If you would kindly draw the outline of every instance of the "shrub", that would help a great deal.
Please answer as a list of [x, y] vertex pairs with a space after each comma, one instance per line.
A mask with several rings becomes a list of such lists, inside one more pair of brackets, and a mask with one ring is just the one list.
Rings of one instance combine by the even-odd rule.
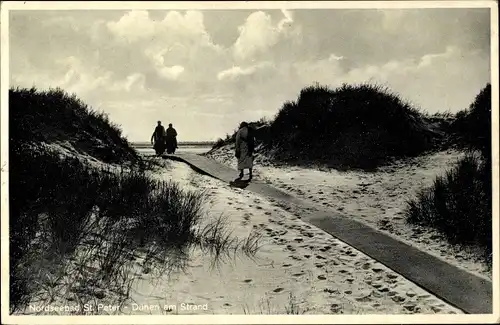
[[492, 175], [491, 142], [491, 87], [489, 83], [476, 97], [469, 109], [458, 113], [451, 127], [454, 133], [459, 135], [462, 143], [468, 150], [467, 155], [453, 168], [444, 175], [436, 178], [432, 187], [423, 190], [418, 194], [416, 199], [409, 201], [406, 211], [406, 218], [408, 222], [434, 228], [444, 234], [451, 243], [469, 246], [476, 246], [483, 249], [483, 256], [491, 265], [492, 241]]
[[436, 178], [432, 187], [420, 191], [415, 199], [409, 201], [405, 213], [408, 222], [434, 228], [444, 234], [451, 243], [470, 246], [477, 245], [483, 248], [485, 256], [489, 256], [492, 252], [491, 205], [491, 190], [483, 179], [492, 173], [487, 165], [477, 154], [469, 153], [444, 175]]
[[491, 157], [491, 84], [488, 83], [480, 92], [476, 97], [474, 101], [468, 108], [457, 113], [455, 117], [455, 120], [452, 125], [452, 130], [459, 138], [463, 146], [481, 151], [484, 158]]
[[437, 136], [427, 126], [418, 110], [387, 89], [377, 85], [364, 84], [358, 85], [344, 85], [333, 90], [327, 87], [318, 85], [307, 87], [302, 90], [296, 102], [286, 102], [276, 116], [270, 127], [268, 140], [266, 145], [275, 149], [277, 154], [276, 158], [282, 160], [322, 161], [335, 165], [343, 165], [356, 168], [369, 168], [384, 163], [390, 157], [414, 156], [433, 148], [433, 139]]

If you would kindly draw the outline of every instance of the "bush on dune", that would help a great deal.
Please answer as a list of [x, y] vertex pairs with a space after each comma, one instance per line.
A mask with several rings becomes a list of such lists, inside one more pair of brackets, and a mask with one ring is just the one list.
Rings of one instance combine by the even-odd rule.
[[491, 84], [487, 84], [480, 92], [468, 109], [458, 112], [454, 121], [451, 127], [453, 132], [459, 137], [463, 146], [481, 151], [483, 158], [491, 157]]
[[[194, 245], [212, 253], [217, 257], [230, 249], [241, 249], [250, 256], [256, 251], [258, 236], [253, 236], [242, 241], [230, 240], [221, 219], [202, 227], [204, 192], [183, 190], [177, 183], [154, 180], [147, 176], [142, 164], [125, 169], [104, 164], [100, 167], [93, 167], [74, 156], [65, 156], [39, 145], [39, 142], [53, 142], [63, 140], [74, 142], [84, 127], [87, 136], [95, 136], [100, 141], [102, 152], [87, 148], [83, 152], [102, 160], [126, 162], [138, 159], [115, 127], [98, 115], [86, 110], [75, 97], [70, 99], [62, 93], [37, 93], [33, 91], [11, 91], [10, 112], [11, 129], [9, 150], [10, 250], [10, 312], [22, 311], [29, 303], [46, 303], [72, 292], [80, 304], [95, 302], [96, 297], [104, 291], [112, 304], [121, 303], [127, 299], [132, 277], [130, 270], [134, 266], [137, 255], [144, 258], [144, 267], [160, 271], [181, 267], [187, 257], [185, 250]], [[47, 105], [48, 100], [56, 112], [51, 112]], [[119, 154], [114, 158], [106, 154]], [[46, 129], [48, 134], [39, 134]]]
[[469, 151], [464, 158], [459, 161], [455, 167], [435, 179], [433, 186], [418, 193], [417, 198], [409, 201], [406, 210], [406, 217], [408, 222], [429, 227], [436, 229], [446, 236], [450, 242], [462, 245], [480, 247], [483, 251], [483, 257], [491, 265], [492, 241], [492, 176], [491, 153], [491, 87], [489, 83], [476, 97], [469, 109], [457, 114], [457, 118], [452, 125], [453, 131], [459, 133], [462, 143]]
[[79, 152], [88, 154], [105, 162], [116, 163], [131, 161], [135, 162], [139, 159], [137, 154], [128, 142], [126, 138], [122, 137], [120, 128], [111, 122], [106, 114], [94, 111], [74, 95], [69, 95], [60, 89], [53, 89], [46, 91], [39, 91], [34, 88], [29, 89], [21, 88], [10, 88], [9, 95], [10, 123], [9, 128], [10, 138], [18, 142], [43, 142], [47, 143], [69, 141]]
[[367, 84], [357, 85], [344, 85], [335, 89], [317, 85], [305, 88], [301, 92], [297, 101], [285, 103], [270, 126], [267, 146], [274, 149], [278, 160], [291, 161], [309, 161], [324, 162], [334, 166], [343, 166], [353, 168], [372, 168], [386, 162], [389, 157], [415, 156], [432, 148], [435, 135], [427, 126], [418, 110], [412, 107], [398, 96], [379, 86]]
[[[273, 120], [259, 125], [255, 140], [262, 144], [264, 149], [272, 154], [273, 162], [297, 164], [319, 163], [338, 168], [354, 168], [371, 169], [388, 162], [392, 158], [415, 156], [434, 148], [439, 141], [441, 135], [430, 128], [425, 116], [416, 109], [386, 88], [372, 84], [350, 85], [345, 84], [339, 88], [331, 89], [325, 86], [316, 85], [304, 88], [296, 101], [286, 101]], [[234, 135], [224, 140], [220, 139], [213, 148], [217, 148], [234, 141]]]

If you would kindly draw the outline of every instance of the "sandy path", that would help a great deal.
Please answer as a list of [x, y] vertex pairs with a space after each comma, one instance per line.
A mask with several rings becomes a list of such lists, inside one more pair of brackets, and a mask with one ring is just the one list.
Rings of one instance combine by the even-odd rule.
[[[165, 162], [167, 168], [155, 177], [174, 180], [189, 188], [206, 189], [209, 194], [206, 210], [209, 218], [215, 219], [222, 214], [228, 217], [234, 236], [245, 239], [252, 230], [257, 230], [262, 236], [262, 247], [254, 260], [241, 256], [221, 262], [216, 269], [211, 268], [211, 258], [197, 251], [192, 252], [192, 264], [186, 271], [158, 279], [149, 274], [143, 274], [131, 294], [137, 305], [168, 306], [172, 311], [156, 310], [139, 310], [124, 309], [125, 313], [163, 314], [167, 313], [188, 314], [206, 313], [211, 314], [272, 314], [297, 313], [330, 314], [334, 313], [357, 314], [451, 313], [462, 313], [367, 256], [317, 228], [301, 221], [299, 212], [288, 212], [278, 207], [275, 203], [250, 192], [233, 188], [215, 179], [197, 174], [184, 164], [176, 162]], [[206, 306], [207, 310], [186, 310], [188, 304]]]
[[[435, 231], [407, 224], [404, 219], [403, 212], [407, 200], [413, 197], [418, 190], [432, 185], [434, 178], [449, 168], [463, 154], [455, 151], [447, 151], [413, 159], [405, 163], [398, 163], [393, 166], [382, 168], [375, 173], [359, 172], [344, 172], [302, 168], [297, 167], [279, 168], [271, 167], [261, 156], [256, 159], [255, 174], [257, 179], [263, 180], [302, 199], [306, 199], [320, 206], [327, 207], [344, 215], [362, 222], [415, 247], [468, 271], [485, 278], [491, 279], [491, 274], [486, 265], [477, 260], [478, 253], [473, 250], [467, 250], [450, 244], [439, 234]], [[234, 168], [235, 164], [231, 148], [224, 147], [208, 156]]]

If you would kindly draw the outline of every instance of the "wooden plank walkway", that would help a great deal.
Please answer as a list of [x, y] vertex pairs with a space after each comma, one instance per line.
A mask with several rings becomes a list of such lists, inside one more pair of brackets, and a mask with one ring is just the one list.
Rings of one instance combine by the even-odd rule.
[[[492, 297], [492, 282], [465, 271], [420, 250], [372, 228], [360, 222], [351, 219], [334, 212], [323, 209], [259, 181], [252, 181], [246, 189], [273, 199], [287, 206], [307, 207], [301, 219], [319, 228], [350, 245], [388, 267], [402, 276], [466, 313], [475, 314], [493, 314]], [[216, 161], [200, 155], [185, 153], [187, 154], [165, 155], [164, 158], [185, 162], [198, 172], [208, 175], [228, 183], [237, 177], [237, 171]]]

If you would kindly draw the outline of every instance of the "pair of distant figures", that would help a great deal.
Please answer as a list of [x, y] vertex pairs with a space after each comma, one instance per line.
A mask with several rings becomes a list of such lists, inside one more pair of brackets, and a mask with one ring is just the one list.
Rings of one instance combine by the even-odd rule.
[[151, 144], [152, 144], [157, 156], [162, 155], [166, 150], [168, 154], [174, 154], [177, 148], [178, 148], [177, 143], [177, 131], [173, 127], [171, 123], [166, 130], [159, 120], [151, 138]]

